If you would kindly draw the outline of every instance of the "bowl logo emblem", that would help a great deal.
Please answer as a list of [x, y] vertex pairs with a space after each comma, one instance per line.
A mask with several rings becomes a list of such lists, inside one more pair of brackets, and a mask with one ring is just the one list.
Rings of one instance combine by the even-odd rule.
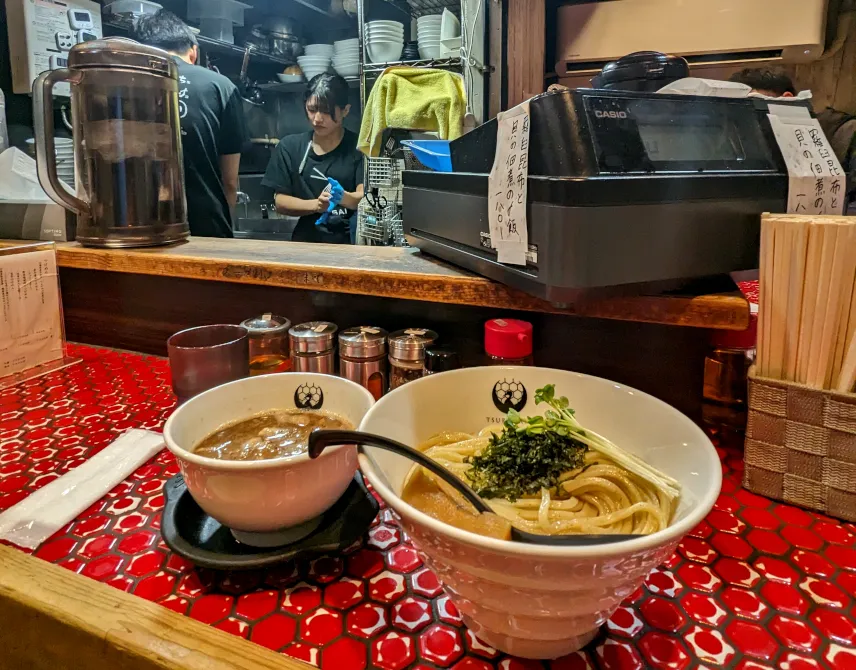
[[497, 409], [506, 414], [511, 409], [518, 411], [522, 410], [525, 406], [527, 402], [527, 392], [522, 382], [504, 379], [494, 385], [492, 393], [492, 400]]
[[322, 407], [324, 400], [324, 396], [323, 391], [320, 386], [313, 384], [303, 384], [296, 389], [294, 395], [294, 403], [298, 409], [309, 409], [316, 410]]

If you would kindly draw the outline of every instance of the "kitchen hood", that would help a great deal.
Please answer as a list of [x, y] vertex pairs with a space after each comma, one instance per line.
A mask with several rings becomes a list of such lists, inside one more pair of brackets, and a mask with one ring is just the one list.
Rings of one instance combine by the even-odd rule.
[[823, 54], [828, 0], [609, 0], [563, 5], [558, 10], [556, 73], [561, 77], [599, 72], [604, 64], [627, 54], [640, 51], [657, 51], [685, 57], [690, 63], [727, 64], [779, 61], [793, 63], [814, 61]]

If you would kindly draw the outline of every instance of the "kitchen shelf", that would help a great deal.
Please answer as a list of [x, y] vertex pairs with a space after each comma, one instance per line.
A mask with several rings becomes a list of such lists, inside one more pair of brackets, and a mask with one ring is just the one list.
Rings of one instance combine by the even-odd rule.
[[[246, 47], [210, 38], [196, 33], [196, 38], [200, 46], [214, 52], [228, 55], [243, 56], [246, 51]], [[127, 32], [132, 29], [132, 21], [129, 17], [112, 15], [107, 14], [102, 21], [103, 26]], [[284, 65], [293, 65], [295, 61], [274, 56], [256, 51], [251, 51], [251, 61]]]
[[461, 57], [452, 57], [448, 58], [411, 60], [382, 63], [366, 63], [363, 67], [363, 71], [365, 75], [380, 74], [388, 67], [405, 66], [439, 69], [460, 69], [462, 64]]
[[417, 17], [425, 15], [442, 13], [442, 10], [447, 8], [460, 17], [460, 0], [384, 0], [387, 4], [391, 4], [402, 11], [409, 12], [411, 16]]
[[[266, 92], [287, 94], [290, 93], [301, 93], [306, 90], [307, 81], [289, 83], [277, 82], [264, 83], [258, 84], [258, 88]], [[344, 78], [351, 88], [358, 88], [360, 84], [359, 78]]]

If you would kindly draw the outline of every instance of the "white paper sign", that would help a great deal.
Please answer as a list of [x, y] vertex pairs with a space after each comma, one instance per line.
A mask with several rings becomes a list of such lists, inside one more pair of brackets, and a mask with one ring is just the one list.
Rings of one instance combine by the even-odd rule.
[[528, 237], [526, 207], [527, 203], [528, 159], [530, 125], [529, 102], [527, 101], [498, 115], [497, 148], [489, 180], [489, 191], [488, 198], [490, 237], [493, 247], [497, 252], [499, 262], [525, 266], [528, 246]]
[[845, 207], [846, 181], [844, 172], [817, 120], [812, 118], [805, 107], [786, 105], [770, 105], [769, 119], [789, 171], [788, 213], [842, 215]]
[[63, 358], [61, 311], [57, 275], [56, 253], [52, 250], [39, 250], [0, 255], [0, 377]]

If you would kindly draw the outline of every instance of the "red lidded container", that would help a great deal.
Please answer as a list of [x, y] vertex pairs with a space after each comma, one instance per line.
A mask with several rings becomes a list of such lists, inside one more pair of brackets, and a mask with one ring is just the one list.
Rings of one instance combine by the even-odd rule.
[[533, 365], [533, 327], [531, 323], [515, 319], [500, 319], [488, 320], [485, 324], [485, 336], [484, 341], [485, 351], [490, 365]]

